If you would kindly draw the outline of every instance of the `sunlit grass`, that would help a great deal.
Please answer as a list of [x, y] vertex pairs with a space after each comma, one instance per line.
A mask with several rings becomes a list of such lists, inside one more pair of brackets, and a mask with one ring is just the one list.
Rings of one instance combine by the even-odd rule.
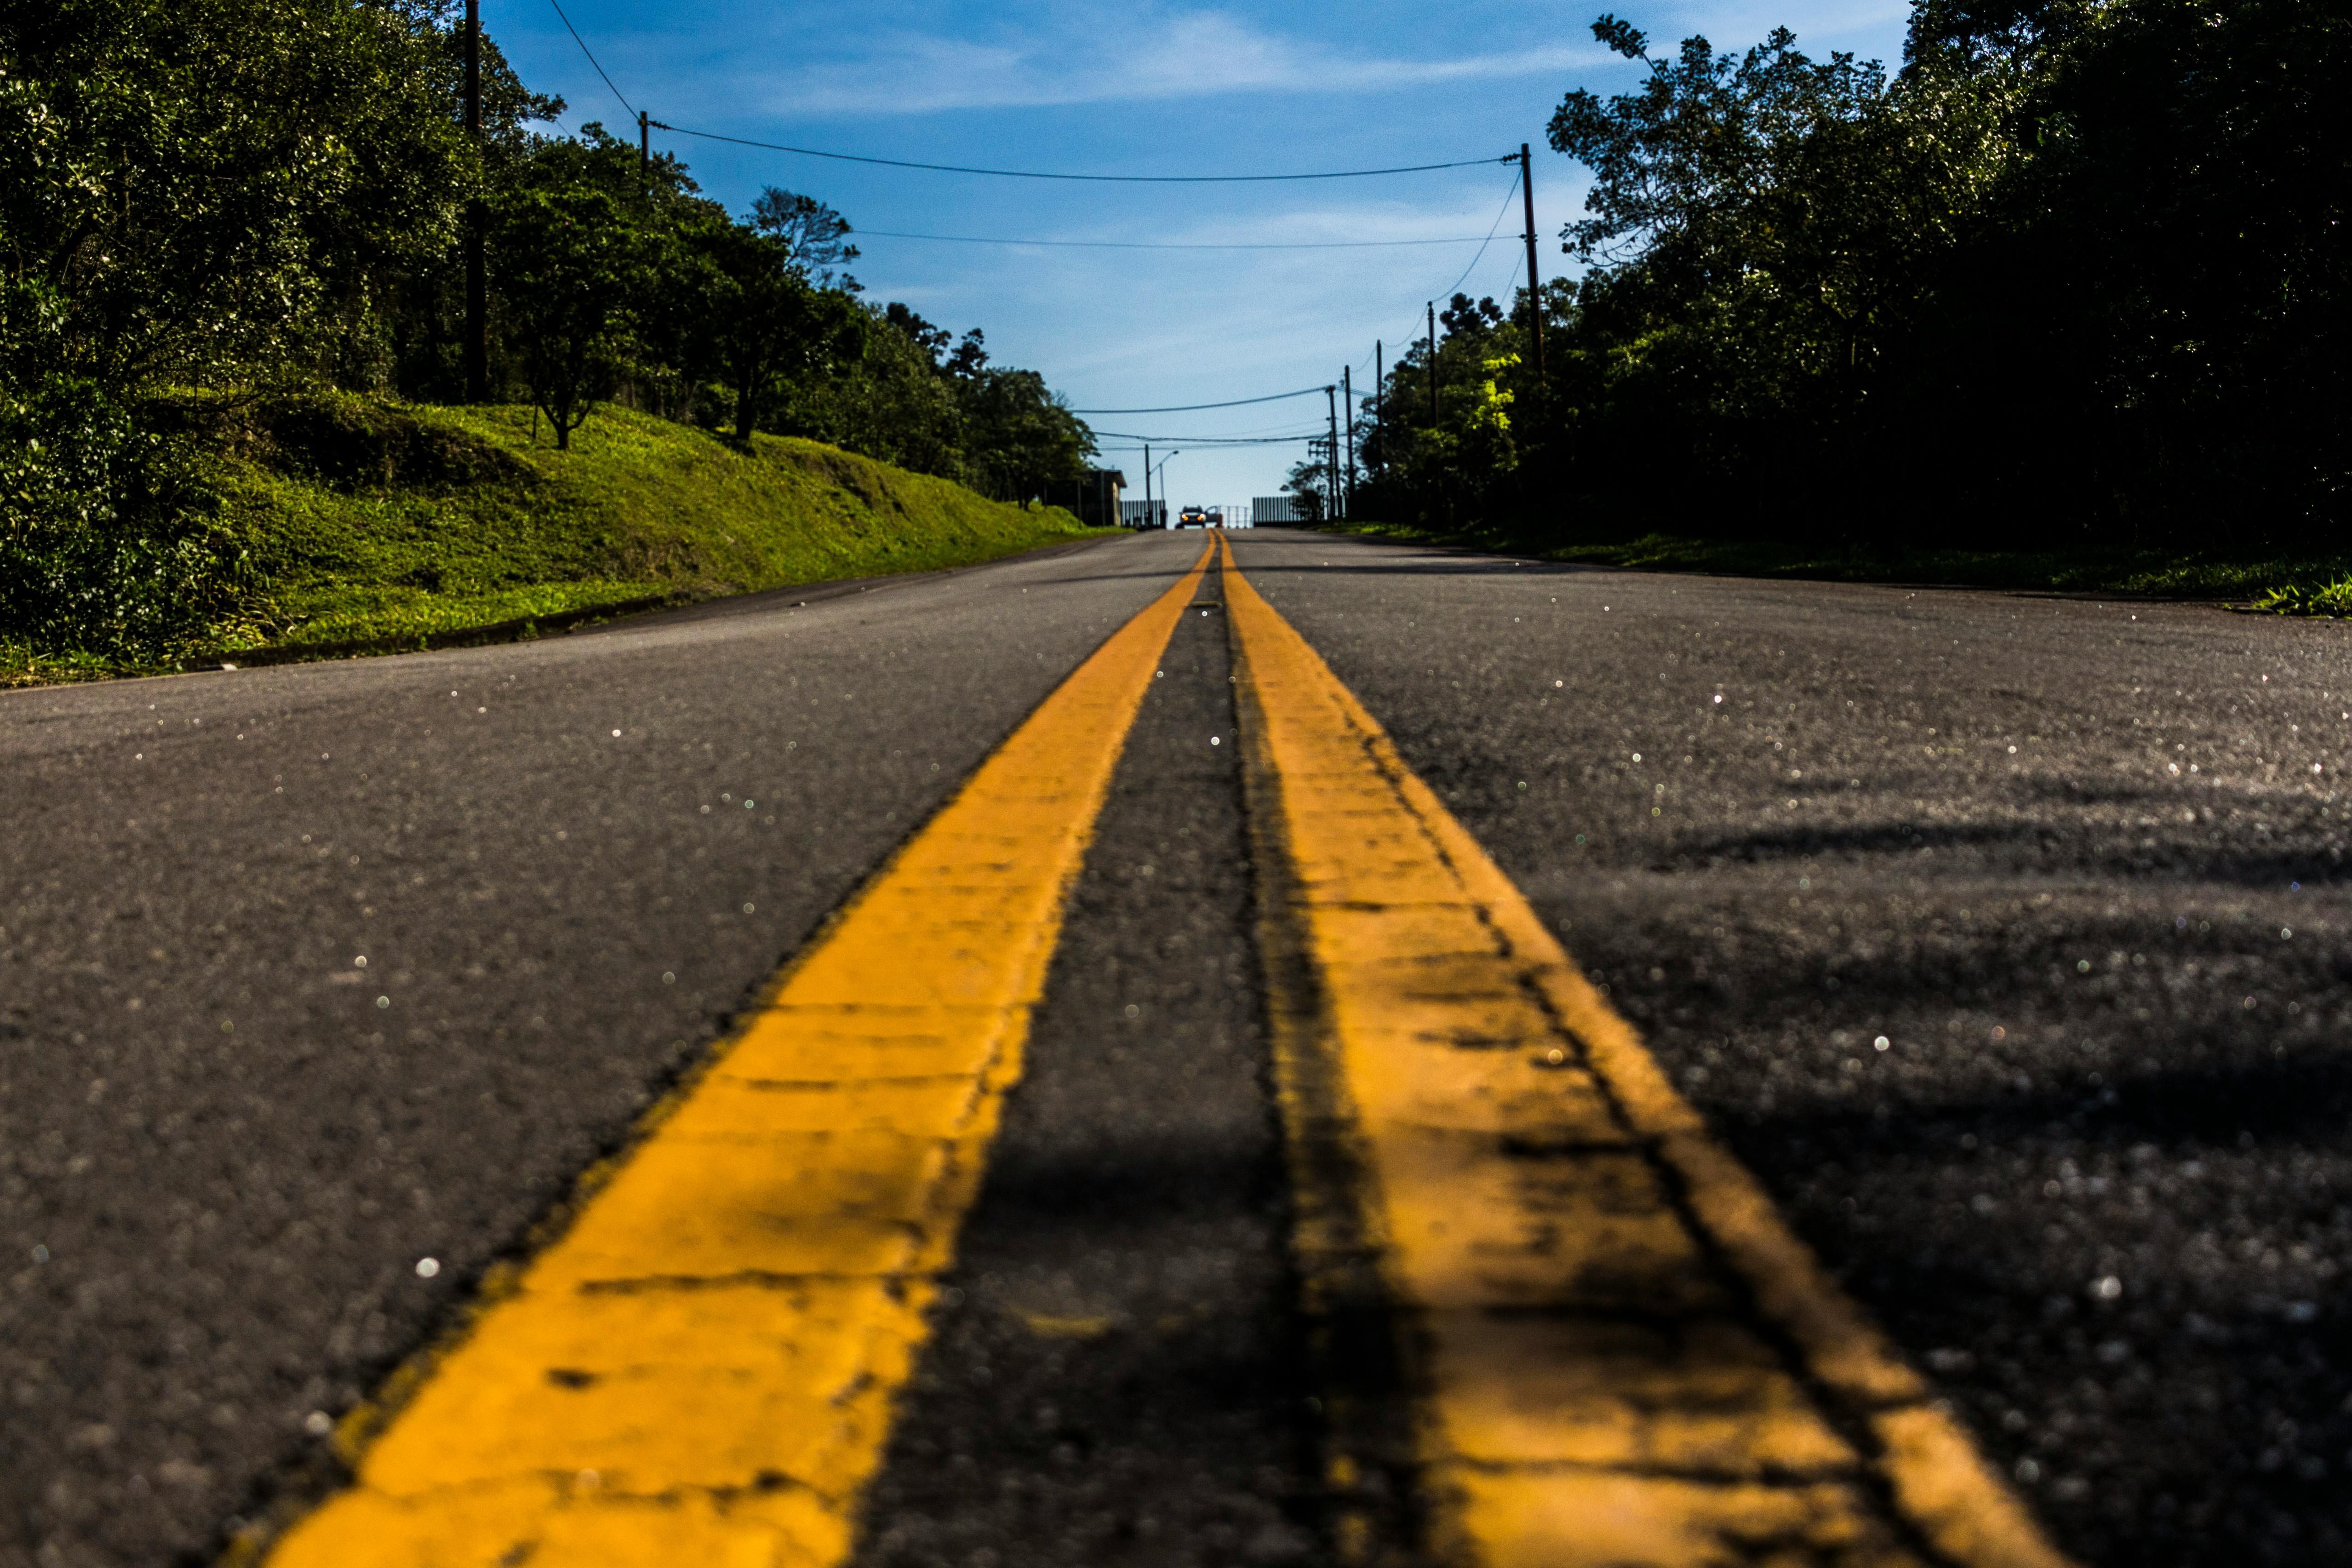
[[1065, 510], [996, 503], [946, 479], [917, 475], [810, 441], [758, 435], [748, 444], [618, 407], [601, 407], [560, 452], [524, 407], [448, 408], [330, 393], [252, 404], [191, 393], [190, 406], [225, 429], [216, 479], [228, 521], [262, 570], [259, 586], [182, 657], [138, 666], [61, 649], [0, 642], [0, 684], [20, 685], [151, 672], [236, 656], [411, 648], [480, 632], [525, 633], [539, 620], [613, 606], [694, 600], [790, 585], [971, 564], [1092, 533]]
[[223, 652], [252, 647], [426, 640], [454, 633], [570, 615], [575, 612], [666, 597], [666, 587], [658, 583], [591, 581], [540, 584], [479, 592], [436, 592], [407, 586], [372, 587], [340, 584], [317, 584], [286, 598], [277, 635], [223, 644]]

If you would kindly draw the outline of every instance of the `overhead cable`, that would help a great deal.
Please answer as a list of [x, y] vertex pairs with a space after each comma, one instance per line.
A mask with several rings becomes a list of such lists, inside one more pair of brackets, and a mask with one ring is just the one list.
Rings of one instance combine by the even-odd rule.
[[[1507, 216], [1512, 197], [1518, 194], [1519, 177], [1515, 174], [1513, 184], [1506, 195], [1501, 210], [1485, 239], [1480, 242], [1480, 248], [1459, 278], [1439, 296], [1449, 298], [1470, 275], [1491, 245], [1497, 233], [1504, 216]], [[1421, 340], [1421, 321], [1419, 316], [1403, 335], [1393, 341], [1407, 345]], [[1370, 366], [1350, 365], [1350, 369], [1370, 369]]]
[[551, 5], [592, 66], [633, 119], [637, 112], [605, 72], [576, 29], [572, 26], [557, 0], [550, 0]]
[[1498, 231], [1504, 216], [1507, 215], [1512, 198], [1517, 195], [1519, 187], [1519, 177], [1515, 174], [1513, 184], [1504, 199], [1503, 206], [1481, 247], [1454, 284], [1441, 293], [1448, 299], [1473, 272]]
[[712, 133], [656, 121], [652, 125], [675, 133], [721, 142], [804, 156], [890, 167], [996, 177], [1104, 183], [1165, 184], [1257, 183], [1370, 177], [1517, 162], [1517, 154], [1412, 165], [1354, 170], [1266, 174], [1143, 175], [1025, 171], [936, 163], [838, 153]]
[[1239, 437], [1223, 437], [1145, 435], [1134, 433], [1098, 431], [1094, 434], [1117, 439], [1189, 447], [1270, 444], [1287, 444], [1321, 437], [1322, 431], [1318, 429], [1285, 436]]
[[1412, 239], [1312, 242], [1127, 242], [1040, 239], [928, 234], [869, 229], [856, 230], [861, 237], [1003, 246], [1150, 250], [1238, 250], [1242, 251], [1418, 247], [1481, 243], [1477, 236]]
[[1277, 401], [1321, 393], [1325, 388], [1319, 384], [1292, 392], [1238, 400], [1203, 405], [1134, 408], [1072, 409], [1067, 412], [1082, 415], [1110, 416], [1196, 411], [1245, 405]]

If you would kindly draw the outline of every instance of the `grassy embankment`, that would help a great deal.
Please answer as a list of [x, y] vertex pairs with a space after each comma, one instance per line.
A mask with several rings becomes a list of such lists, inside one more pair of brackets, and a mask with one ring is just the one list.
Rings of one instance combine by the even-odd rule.
[[1875, 552], [1837, 546], [1714, 541], [1654, 533], [1625, 542], [1563, 544], [1533, 541], [1515, 531], [1475, 527], [1446, 532], [1393, 524], [1359, 522], [1332, 525], [1335, 531], [1414, 542], [1439, 543], [1548, 560], [1649, 570], [1846, 582], [1886, 582], [2225, 602], [2238, 607], [2289, 614], [2352, 616], [2352, 555], [2311, 560], [2254, 552], [2130, 550], [2053, 552], [1933, 551]]
[[[715, 435], [613, 406], [600, 409], [560, 453], [523, 407], [446, 408], [352, 396], [309, 395], [289, 398], [199, 405], [192, 416], [222, 453], [215, 478], [226, 521], [241, 534], [261, 569], [259, 587], [217, 626], [202, 654], [250, 661], [429, 646], [477, 637], [530, 634], [545, 623], [787, 585], [968, 564], [1093, 534], [1066, 510], [995, 503], [953, 482], [902, 470], [811, 441], [757, 436], [748, 450]], [[0, 645], [0, 685], [152, 671], [190, 661], [139, 666], [78, 654]]]

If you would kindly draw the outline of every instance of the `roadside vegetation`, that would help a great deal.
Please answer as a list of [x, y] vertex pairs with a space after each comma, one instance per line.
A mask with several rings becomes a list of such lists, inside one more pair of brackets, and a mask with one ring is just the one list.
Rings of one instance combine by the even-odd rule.
[[[1563, 542], [1556, 532], [1474, 525], [1437, 528], [1356, 521], [1326, 522], [1327, 531], [1403, 542], [1444, 544], [1525, 558], [1646, 570], [1817, 581], [1895, 583], [2134, 597], [2217, 601], [2233, 608], [2280, 614], [2352, 617], [2352, 552], [2314, 556], [2193, 547], [1979, 550], [1927, 546], [1908, 549], [1895, 541], [1797, 543], [1654, 533], [1614, 542]], [[2317, 584], [2317, 590], [2279, 587], [2283, 584]]]
[[[702, 196], [684, 163], [622, 143], [594, 123], [553, 135], [563, 104], [528, 90], [485, 38], [482, 134], [462, 126], [463, 7], [454, 0], [63, 0], [0, 16], [0, 679], [165, 668], [196, 654], [287, 640], [362, 641], [645, 599], [983, 558], [1076, 527], [1022, 504], [1083, 469], [1094, 439], [1035, 373], [992, 363], [979, 329], [957, 337], [906, 308], [863, 299], [848, 221], [814, 196], [771, 188], [740, 216]], [[488, 330], [477, 347], [466, 330], [469, 239], [484, 256]]]
[[[2352, 491], [2352, 375], [2343, 346], [2352, 310], [2352, 119], [2340, 114], [2340, 85], [2352, 71], [2352, 8], [2288, 0], [1916, 0], [1900, 67], [1804, 53], [1785, 29], [1746, 49], [1718, 50], [1704, 37], [1659, 48], [1626, 20], [1602, 16], [1592, 34], [1645, 73], [1631, 92], [1566, 94], [1549, 125], [1549, 142], [1591, 174], [1584, 214], [1559, 236], [1582, 275], [1546, 283], [1539, 304], [1546, 374], [1538, 379], [1529, 298], [1444, 302], [1437, 344], [1410, 346], [1357, 416], [1351, 513], [1438, 537], [1507, 539], [1507, 548], [1661, 564], [2086, 586], [2143, 583], [2152, 591], [2269, 598], [2271, 608], [2350, 607], [2343, 531]], [[1335, 476], [1304, 464], [1292, 488], [1318, 500]]]
[[192, 659], [248, 660], [413, 648], [485, 631], [519, 636], [602, 615], [788, 585], [970, 563], [1093, 534], [1066, 511], [989, 500], [960, 483], [916, 474], [807, 439], [755, 434], [745, 443], [626, 408], [608, 408], [558, 449], [524, 406], [438, 407], [375, 395], [315, 392], [262, 397], [222, 396], [183, 401], [173, 413], [217, 455], [207, 467], [210, 528], [239, 575], [205, 626], [206, 637], [150, 658], [0, 640], [0, 685], [178, 668]]

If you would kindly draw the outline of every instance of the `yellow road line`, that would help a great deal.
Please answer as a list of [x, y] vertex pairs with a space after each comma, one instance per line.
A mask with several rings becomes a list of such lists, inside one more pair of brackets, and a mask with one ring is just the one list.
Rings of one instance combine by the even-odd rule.
[[1160, 653], [1208, 563], [1207, 550], [1186, 576], [1085, 661], [780, 978], [771, 998], [583, 1205], [574, 1222], [415, 1384], [413, 1394], [356, 1460], [356, 1484], [289, 1529], [267, 1559], [276, 1568], [419, 1568], [663, 1563], [792, 1568], [838, 1563], [849, 1550], [857, 1493], [877, 1464], [894, 1397], [926, 1332], [925, 1315], [974, 1194], [1059, 932], [1065, 899]]
[[[1508, 879], [1405, 764], [1381, 727], [1237, 570], [1225, 542], [1223, 595], [1236, 649], [1254, 811], [1270, 817], [1269, 951], [1280, 1079], [1301, 1199], [1298, 1239], [1312, 1313], [1344, 1305], [1369, 1268], [1405, 1316], [1397, 1353], [1416, 1397], [1407, 1426], [1427, 1549], [1442, 1561], [1501, 1568], [1704, 1568], [1762, 1563], [2061, 1568], [2064, 1562], [1920, 1381], [1781, 1222], [1760, 1186], [1709, 1133], [1628, 1026], [1594, 991]], [[1351, 1485], [1366, 1455], [1345, 1424], [1368, 1413], [1335, 1403], [1334, 1481]], [[1370, 1562], [1384, 1549], [1360, 1511], [1340, 1524], [1344, 1554]]]

